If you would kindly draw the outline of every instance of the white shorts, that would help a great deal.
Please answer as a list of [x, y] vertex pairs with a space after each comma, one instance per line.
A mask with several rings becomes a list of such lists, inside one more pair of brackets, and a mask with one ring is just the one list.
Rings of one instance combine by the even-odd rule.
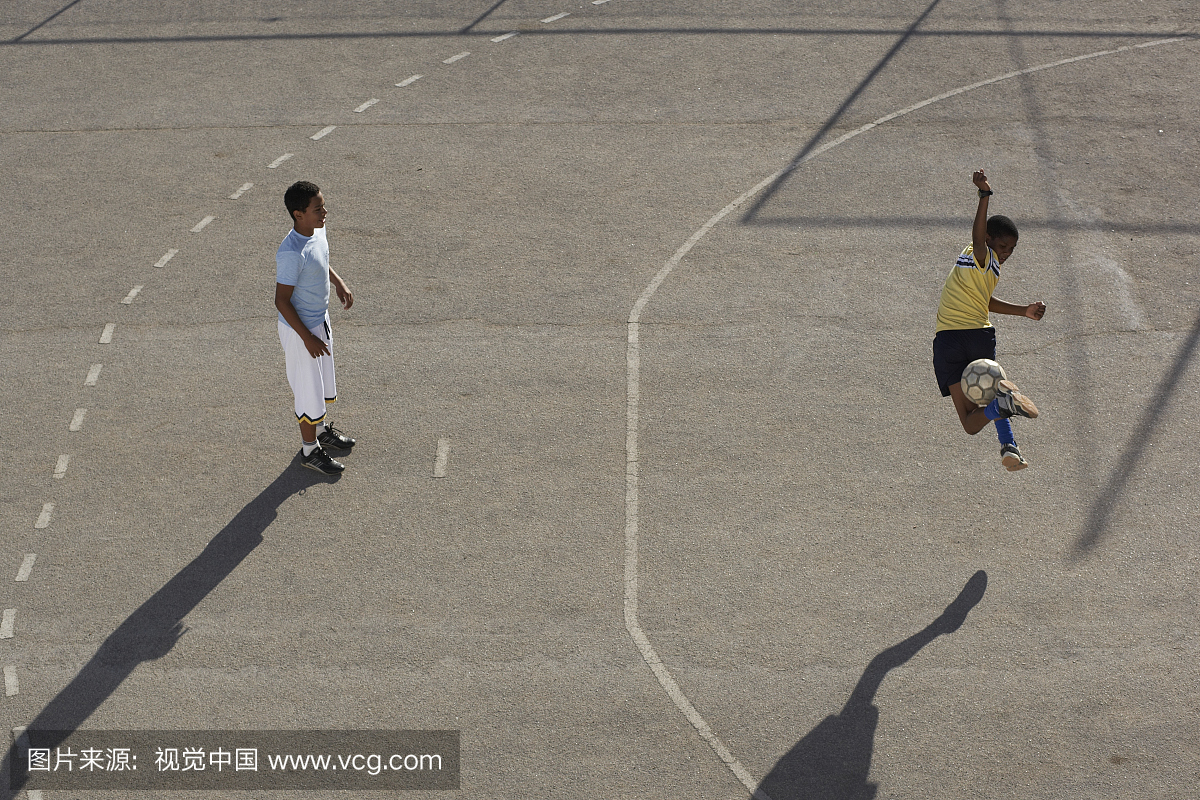
[[294, 395], [295, 415], [299, 421], [314, 424], [321, 422], [327, 414], [326, 405], [336, 401], [336, 385], [331, 332], [327, 316], [323, 324], [309, 330], [329, 346], [330, 354], [312, 358], [298, 333], [288, 324], [282, 320], [278, 320], [279, 337], [284, 351], [287, 376]]

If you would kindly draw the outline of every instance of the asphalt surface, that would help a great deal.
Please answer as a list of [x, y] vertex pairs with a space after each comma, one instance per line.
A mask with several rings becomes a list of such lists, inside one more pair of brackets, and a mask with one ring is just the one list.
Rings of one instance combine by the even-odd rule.
[[[1195, 798], [1200, 772], [1196, 436], [1200, 331], [1197, 27], [1188, 2], [1094, 3], [1087, 10], [1029, 2], [682, 3], [641, 0], [334, 4], [15, 0], [0, 15], [0, 148], [8, 293], [2, 330], [12, 465], [0, 492], [0, 597], [12, 636], [0, 640], [4, 726], [104, 730], [461, 730], [463, 797], [787, 798]], [[1000, 361], [1043, 414], [1014, 424], [1029, 470], [1004, 472], [992, 428], [968, 438], [934, 382], [929, 350], [940, 283], [969, 238], [979, 166], [1022, 235], [996, 296], [1049, 306], [1044, 321], [996, 317]], [[332, 262], [356, 295], [352, 310], [332, 310], [340, 396], [333, 422], [360, 441], [336, 481], [303, 470], [271, 298], [275, 250], [288, 229], [282, 190], [301, 178], [323, 187]], [[722, 209], [790, 164], [797, 166], [706, 227]], [[691, 236], [694, 244], [652, 293], [649, 284]], [[444, 477], [432, 476], [440, 440], [450, 447]], [[640, 297], [634, 373], [629, 320]], [[636, 458], [626, 432], [636, 396]], [[164, 797], [125, 789], [89, 797]]]

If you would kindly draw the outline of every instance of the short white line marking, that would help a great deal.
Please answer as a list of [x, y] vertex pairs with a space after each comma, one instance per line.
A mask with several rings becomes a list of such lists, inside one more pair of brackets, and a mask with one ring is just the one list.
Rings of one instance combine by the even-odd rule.
[[135, 285], [129, 293], [121, 302], [123, 304], [131, 304], [134, 299], [137, 295], [144, 287], [144, 285]]
[[539, 22], [546, 23], [550, 23], [564, 18], [570, 15], [570, 12], [563, 12], [541, 20]]
[[435, 463], [432, 477], [441, 478], [445, 477], [448, 458], [450, 450], [449, 440], [443, 438], [438, 441]]
[[196, 233], [200, 232], [210, 223], [216, 218], [213, 216], [206, 216], [190, 230]]
[[372, 98], [358, 106], [354, 110], [355, 113], [361, 113], [372, 106], [379, 102], [379, 98]]
[[519, 31], [514, 31], [492, 38], [490, 41], [494, 43], [499, 43], [505, 41], [518, 35]]
[[24, 559], [16, 577], [16, 582], [27, 582], [37, 558], [36, 554], [30, 554], [25, 554]]
[[58, 458], [54, 472], [54, 476], [57, 480], [63, 478], [68, 468], [70, 458], [69, 454], [61, 454]]
[[409, 77], [400, 82], [395, 84], [396, 87], [405, 87], [410, 85], [414, 83], [423, 77], [423, 75], [417, 74]]
[[442, 61], [443, 64], [452, 64], [462, 59], [467, 57], [471, 54], [470, 51], [464, 51]]
[[102, 364], [93, 364], [90, 369], [85, 379], [84, 386], [95, 386], [101, 373], [102, 368]]
[[86, 408], [80, 408], [75, 410], [72, 420], [69, 426], [69, 431], [74, 432], [81, 430], [86, 412]]
[[5, 666], [3, 669], [5, 689], [5, 694], [9, 697], [16, 696], [19, 692], [17, 673], [14, 666]]
[[163, 268], [179, 251], [176, 249], [170, 249], [153, 265], [157, 268]]
[[595, 5], [600, 5], [609, 2], [609, 0], [592, 0], [592, 4]]
[[0, 639], [4, 639], [13, 638], [14, 634], [14, 629], [16, 610], [15, 608], [3, 610], [2, 620], [0, 618]]
[[45, 503], [35, 524], [35, 529], [44, 529], [49, 525], [54, 508], [55, 507], [53, 503]]
[[37, 789], [27, 789], [27, 800], [44, 800], [43, 790]]
[[627, 331], [627, 409], [625, 521], [626, 531], [624, 577], [624, 617], [627, 630], [644, 660], [678, 708], [754, 798], [770, 798], [757, 787], [759, 783], [730, 752], [683, 693], [655, 651], [638, 620], [638, 408], [640, 400], [640, 355], [639, 332], [640, 316], [654, 294], [674, 268], [709, 231], [738, 207], [802, 164], [877, 126], [953, 96], [1022, 75], [1097, 57], [1186, 40], [1183, 36], [1082, 55], [1005, 74], [949, 91], [880, 118], [819, 147], [769, 176], [742, 194], [716, 214], [686, 240], [646, 286], [630, 313]]
[[101, 344], [107, 344], [112, 342], [113, 337], [116, 327], [115, 323], [108, 323], [103, 330], [99, 342]]
[[292, 153], [286, 153], [281, 156], [268, 165], [268, 169], [275, 169], [284, 162], [289, 159], [295, 155]]
[[319, 140], [335, 130], [337, 126], [330, 125], [324, 128], [309, 138], [315, 141]]
[[248, 182], [243, 184], [243, 185], [228, 197], [232, 200], [237, 200], [245, 193], [251, 189], [255, 184]]

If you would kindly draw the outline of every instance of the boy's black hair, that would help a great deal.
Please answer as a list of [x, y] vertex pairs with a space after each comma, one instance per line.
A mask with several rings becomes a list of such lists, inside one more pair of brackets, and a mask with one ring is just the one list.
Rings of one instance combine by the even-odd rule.
[[987, 222], [986, 229], [987, 235], [994, 238], [1003, 237], [1010, 237], [1017, 241], [1019, 236], [1016, 225], [1008, 216], [996, 215], [989, 218]]
[[311, 201], [321, 190], [313, 182], [301, 180], [291, 185], [285, 192], [284, 201], [289, 217], [294, 221], [293, 211], [298, 211], [302, 212], [306, 211]]

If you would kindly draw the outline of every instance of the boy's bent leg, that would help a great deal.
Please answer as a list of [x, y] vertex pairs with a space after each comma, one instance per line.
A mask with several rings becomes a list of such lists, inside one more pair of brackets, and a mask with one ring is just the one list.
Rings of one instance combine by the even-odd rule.
[[964, 429], [969, 435], [974, 435], [983, 429], [990, 421], [982, 408], [973, 404], [965, 397], [960, 386], [956, 382], [948, 387], [957, 413]]

